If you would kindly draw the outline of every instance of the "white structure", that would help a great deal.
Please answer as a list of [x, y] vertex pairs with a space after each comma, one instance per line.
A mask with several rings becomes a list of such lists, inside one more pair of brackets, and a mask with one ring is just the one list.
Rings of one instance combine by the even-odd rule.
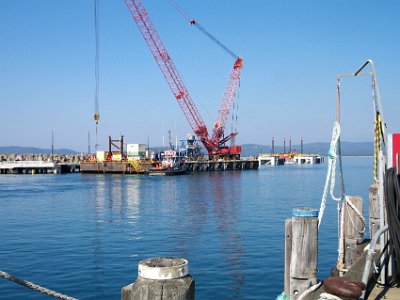
[[61, 168], [58, 164], [53, 162], [39, 161], [9, 161], [7, 162], [0, 162], [0, 173], [5, 174], [24, 174], [33, 173], [31, 174], [38, 173], [61, 173]]
[[321, 163], [321, 156], [319, 155], [297, 155], [299, 156], [294, 156], [292, 159], [295, 164], [317, 164]]
[[265, 166], [269, 165], [271, 166], [280, 165], [284, 164], [284, 159], [283, 159], [278, 156], [274, 156], [266, 154], [260, 154], [258, 158], [259, 164], [259, 166]]

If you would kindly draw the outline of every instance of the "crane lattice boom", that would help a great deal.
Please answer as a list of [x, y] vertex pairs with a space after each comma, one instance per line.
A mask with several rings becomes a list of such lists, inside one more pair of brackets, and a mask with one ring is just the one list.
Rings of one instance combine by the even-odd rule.
[[213, 138], [209, 137], [208, 130], [198, 110], [190, 96], [181, 78], [151, 20], [141, 0], [124, 0], [131, 14], [157, 63], [191, 127], [196, 135], [198, 136], [210, 155], [240, 155], [241, 147], [232, 147], [232, 151], [225, 146], [225, 142], [238, 133], [235, 132], [224, 138], [223, 134], [230, 108], [234, 99], [237, 89], [243, 62], [241, 58], [237, 58], [229, 78], [228, 84], [225, 90], [219, 111], [219, 115], [215, 124], [213, 131]]
[[194, 132], [202, 138], [208, 137], [207, 129], [201, 116], [189, 94], [182, 80], [153, 24], [146, 10], [141, 1], [137, 0], [124, 0], [131, 13], [151, 52], [167, 81], [167, 82]]
[[[240, 58], [238, 58], [235, 63], [229, 77], [228, 83], [225, 89], [224, 93], [219, 110], [218, 111], [218, 116], [216, 122], [214, 123], [212, 139], [213, 142], [219, 144], [223, 136], [226, 124], [239, 84], [241, 71], [243, 66], [243, 60]], [[232, 137], [237, 134], [238, 133], [233, 133]]]

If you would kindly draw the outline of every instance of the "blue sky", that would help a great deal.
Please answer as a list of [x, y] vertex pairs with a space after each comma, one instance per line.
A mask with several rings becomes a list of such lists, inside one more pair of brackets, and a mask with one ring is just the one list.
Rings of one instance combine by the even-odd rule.
[[[355, 71], [367, 58], [375, 61], [385, 117], [389, 132], [399, 131], [400, 35], [400, 1], [340, 0], [336, 1], [204, 0], [175, 0], [184, 9], [244, 60], [239, 100], [237, 144], [252, 143], [270, 144], [273, 135], [277, 145], [283, 143], [283, 138], [291, 136], [294, 144], [299, 143], [301, 135], [306, 142], [330, 141], [335, 114], [336, 75]], [[55, 147], [86, 151], [90, 130], [93, 150], [95, 127], [93, 119], [95, 82], [94, 77], [95, 44], [93, 0], [21, 0], [0, 0], [0, 70], [1, 135], [0, 146], [20, 146], [51, 147], [51, 130], [54, 129]], [[170, 129], [174, 136], [183, 137], [191, 130], [145, 43], [123, 0], [100, 0], [100, 118], [98, 142], [103, 150], [107, 147], [108, 135], [117, 138], [123, 133], [127, 143], [146, 143], [149, 136], [150, 145], [160, 145]], [[142, 0], [208, 128], [214, 122], [233, 59], [192, 26], [165, 0]], [[342, 81], [342, 141], [372, 141], [373, 110], [369, 78], [348, 78]]]

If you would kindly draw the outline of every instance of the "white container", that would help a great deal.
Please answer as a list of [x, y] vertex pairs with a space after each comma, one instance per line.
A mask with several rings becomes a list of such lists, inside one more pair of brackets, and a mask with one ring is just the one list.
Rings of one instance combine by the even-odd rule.
[[96, 159], [99, 161], [104, 161], [106, 160], [108, 155], [108, 151], [97, 151], [96, 154]]
[[145, 156], [146, 152], [146, 144], [127, 144], [127, 155], [130, 156]]

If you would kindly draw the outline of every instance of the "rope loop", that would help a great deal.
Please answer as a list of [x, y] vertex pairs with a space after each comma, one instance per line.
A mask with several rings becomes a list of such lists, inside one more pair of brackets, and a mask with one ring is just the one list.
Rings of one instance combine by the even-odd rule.
[[[336, 178], [336, 170], [337, 160], [339, 160], [340, 175], [342, 176], [342, 167], [340, 153], [340, 137], [341, 129], [340, 124], [337, 120], [334, 124], [332, 133], [332, 137], [328, 154], [329, 159], [328, 162], [328, 167], [326, 179], [322, 198], [318, 218], [318, 228], [319, 228], [324, 212], [326, 205], [327, 200], [328, 192], [334, 201], [339, 202], [343, 199], [343, 196], [339, 197], [335, 197], [334, 193]], [[342, 186], [343, 184], [343, 180], [341, 180]], [[339, 150], [339, 155], [337, 154]], [[343, 190], [344, 192], [344, 185]]]

